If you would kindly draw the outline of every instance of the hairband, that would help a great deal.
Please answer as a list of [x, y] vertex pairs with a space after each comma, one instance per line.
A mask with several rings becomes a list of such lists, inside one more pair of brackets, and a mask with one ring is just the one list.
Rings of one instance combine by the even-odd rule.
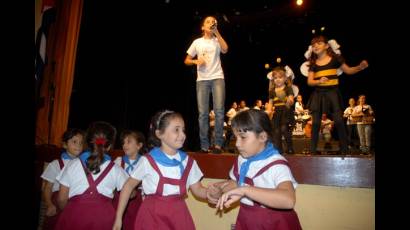
[[170, 110], [166, 110], [162, 112], [161, 113], [158, 117], [157, 121], [156, 123], [158, 129], [159, 127], [160, 122], [162, 118], [162, 117], [169, 113], [173, 113], [175, 112]]
[[[328, 40], [327, 44], [330, 46], [334, 53], [338, 54], [339, 56], [341, 53], [340, 49], [339, 51], [340, 46], [336, 41], [335, 39], [330, 39], [332, 40]], [[312, 51], [312, 45], [309, 45], [308, 49], [305, 53], [304, 55], [306, 59], [309, 59], [311, 57]]]

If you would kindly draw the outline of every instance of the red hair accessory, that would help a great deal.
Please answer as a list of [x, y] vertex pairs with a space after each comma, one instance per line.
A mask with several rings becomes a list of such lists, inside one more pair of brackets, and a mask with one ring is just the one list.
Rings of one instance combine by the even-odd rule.
[[95, 140], [95, 144], [98, 145], [106, 145], [104, 144], [108, 141], [104, 138], [96, 138]]

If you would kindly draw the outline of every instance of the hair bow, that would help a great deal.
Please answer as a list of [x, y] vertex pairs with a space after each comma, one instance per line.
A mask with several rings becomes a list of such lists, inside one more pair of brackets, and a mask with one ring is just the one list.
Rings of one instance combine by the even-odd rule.
[[287, 65], [284, 67], [285, 69], [286, 76], [292, 80], [296, 77], [295, 76], [291, 68]]
[[96, 138], [95, 140], [95, 144], [98, 145], [105, 145], [107, 141], [106, 138], [103, 138], [99, 137], [101, 138]]
[[[334, 53], [338, 54], [339, 56], [341, 53], [340, 49], [339, 51], [340, 46], [336, 41], [335, 39], [332, 39], [328, 41], [328, 45], [330, 46]], [[312, 53], [312, 45], [309, 45], [308, 49], [305, 53], [304, 55], [306, 59], [309, 59], [311, 57]]]
[[341, 54], [341, 51], [339, 50], [340, 46], [336, 41], [337, 40], [332, 39], [328, 41], [329, 46], [330, 46], [335, 53], [339, 55]]
[[312, 47], [313, 46], [309, 45], [308, 49], [305, 53], [304, 55], [306, 59], [309, 59], [311, 57], [312, 51]]

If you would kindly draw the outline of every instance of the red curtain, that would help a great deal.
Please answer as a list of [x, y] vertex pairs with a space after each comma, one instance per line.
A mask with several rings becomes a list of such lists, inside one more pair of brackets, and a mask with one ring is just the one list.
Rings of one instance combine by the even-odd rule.
[[56, 10], [56, 20], [50, 28], [47, 43], [48, 64], [45, 66], [42, 85], [40, 89], [40, 97], [44, 99], [44, 103], [42, 107], [38, 109], [37, 113], [36, 132], [36, 144], [53, 144], [61, 147], [61, 137], [67, 128], [69, 112], [69, 105], [73, 82], [77, 47], [80, 28], [83, 4], [83, 0], [56, 0], [55, 4]]

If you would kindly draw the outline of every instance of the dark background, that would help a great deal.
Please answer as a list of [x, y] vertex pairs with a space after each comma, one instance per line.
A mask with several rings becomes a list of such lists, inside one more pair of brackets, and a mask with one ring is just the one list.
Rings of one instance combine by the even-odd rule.
[[[312, 37], [311, 29], [320, 30], [321, 26], [325, 27], [324, 35], [337, 40], [348, 65], [354, 66], [364, 59], [369, 60], [369, 68], [355, 75], [341, 74], [340, 87], [346, 106], [348, 99], [366, 93], [368, 103], [377, 111], [377, 106], [375, 98], [376, 88], [372, 86], [377, 76], [377, 66], [373, 61], [377, 48], [372, 41], [376, 39], [375, 17], [369, 6], [370, 1], [328, 1], [324, 0], [306, 1], [302, 7], [297, 7], [294, 1], [253, 0], [249, 1], [210, 0], [184, 2], [170, 0], [156, 1], [146, 1], [143, 5], [132, 1], [114, 1], [105, 3], [100, 1], [84, 1], [82, 21], [78, 47], [76, 69], [70, 107], [69, 127], [86, 128], [90, 122], [97, 120], [105, 120], [116, 126], [119, 132], [125, 129], [137, 129], [147, 134], [151, 115], [164, 108], [178, 111], [184, 116], [187, 135], [186, 150], [195, 150], [199, 149], [196, 95], [195, 89], [196, 73], [196, 66], [185, 66], [183, 62], [188, 48], [193, 40], [201, 36], [200, 20], [207, 15], [213, 15], [217, 17], [219, 30], [229, 46], [228, 53], [221, 56], [226, 82], [226, 98], [225, 107], [227, 111], [233, 101], [245, 100], [250, 108], [256, 99], [267, 100], [269, 83], [266, 74], [270, 71], [264, 68], [265, 62], [275, 66], [276, 57], [281, 57], [282, 63], [290, 66], [296, 74], [295, 83], [299, 88], [306, 104], [312, 89], [306, 84], [307, 78], [300, 73], [299, 67], [305, 60], [304, 55]], [[378, 30], [383, 30], [382, 25], [377, 25]]]

